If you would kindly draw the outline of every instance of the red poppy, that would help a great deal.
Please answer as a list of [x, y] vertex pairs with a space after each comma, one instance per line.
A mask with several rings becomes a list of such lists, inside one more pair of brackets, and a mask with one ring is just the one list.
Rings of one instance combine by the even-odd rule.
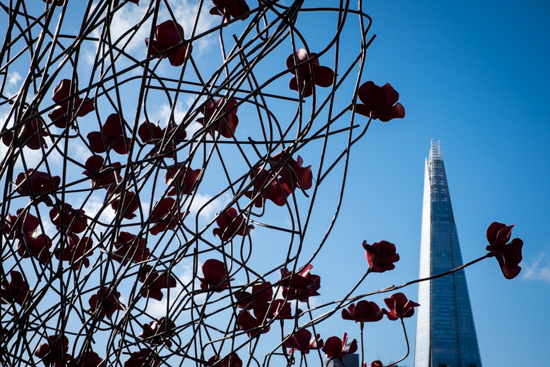
[[221, 214], [216, 218], [216, 222], [219, 228], [215, 228], [213, 231], [213, 234], [220, 237], [223, 241], [229, 241], [236, 235], [244, 236], [249, 234], [249, 231], [255, 227], [252, 225], [246, 225], [245, 220], [246, 220], [243, 214], [239, 214], [236, 209], [230, 208]]
[[298, 270], [298, 273], [290, 272], [285, 268], [281, 270], [282, 277], [281, 284], [283, 288], [283, 296], [286, 300], [287, 296], [289, 300], [298, 300], [306, 303], [310, 297], [320, 295], [317, 291], [320, 287], [320, 276], [311, 274], [310, 270], [314, 267], [310, 264]]
[[[174, 124], [170, 124], [162, 130], [158, 123], [154, 124], [146, 121], [142, 123], [138, 129], [138, 134], [143, 142], [146, 144], [161, 145], [164, 143], [165, 139], [170, 139], [172, 132], [178, 127]], [[170, 143], [167, 149], [170, 151], [166, 153], [166, 157], [173, 157], [176, 146], [174, 143]], [[186, 138], [186, 134], [185, 130], [182, 130], [175, 139], [176, 143], [182, 142]], [[151, 154], [154, 155], [157, 153], [157, 147], [152, 150]]]
[[358, 91], [358, 97], [364, 104], [355, 104], [355, 112], [373, 119], [378, 119], [381, 121], [386, 122], [396, 118], [405, 118], [405, 110], [401, 103], [397, 103], [400, 94], [388, 83], [381, 87], [377, 86], [371, 80], [361, 85]]
[[228, 272], [226, 267], [224, 263], [218, 260], [214, 259], [209, 259], [203, 264], [201, 268], [203, 273], [203, 278], [197, 277], [201, 282], [201, 289], [209, 289], [220, 292], [229, 286], [228, 280], [233, 280], [228, 278]]
[[138, 279], [143, 283], [142, 290], [141, 288], [140, 293], [143, 297], [152, 298], [160, 301], [163, 297], [162, 289], [166, 288], [172, 288], [177, 286], [177, 282], [175, 278], [171, 275], [169, 271], [158, 273], [156, 269], [149, 265], [145, 265], [140, 271]]
[[240, 330], [246, 331], [248, 337], [252, 338], [260, 334], [266, 333], [270, 330], [270, 326], [265, 324], [266, 319], [265, 314], [259, 313], [258, 314], [254, 313], [254, 317], [250, 312], [250, 311], [245, 309], [241, 311], [238, 315], [236, 320]]
[[14, 302], [19, 303], [17, 304], [22, 305], [27, 297], [29, 292], [29, 287], [28, 283], [24, 280], [22, 275], [17, 271], [14, 270], [10, 271], [11, 281], [8, 283], [7, 279], [2, 279], [0, 282], [0, 303], [5, 304], [10, 304]]
[[117, 114], [111, 114], [106, 121], [99, 132], [95, 131], [88, 134], [87, 137], [89, 141], [91, 151], [95, 153], [103, 153], [111, 149], [120, 154], [127, 154], [128, 148], [131, 144], [131, 138], [124, 138], [124, 124], [122, 118]]
[[291, 304], [282, 299], [275, 299], [269, 306], [268, 318], [283, 320], [284, 319], [293, 319], [298, 317], [302, 312], [302, 310], [298, 308], [296, 311], [296, 315], [294, 317], [292, 314]]
[[35, 352], [34, 355], [41, 359], [43, 363], [47, 366], [62, 367], [66, 365], [72, 358], [71, 354], [66, 353], [68, 349], [68, 341], [67, 337], [63, 335], [60, 337], [56, 335], [54, 336], [48, 336], [48, 343], [43, 344], [38, 347]]
[[153, 235], [166, 231], [168, 229], [174, 230], [178, 224], [178, 223], [182, 221], [186, 214], [178, 212], [177, 204], [173, 198], [169, 197], [163, 199], [156, 203], [153, 212], [150, 217], [149, 221], [152, 225], [149, 231]]
[[136, 263], [149, 259], [150, 255], [150, 251], [146, 246], [147, 243], [145, 239], [141, 237], [137, 238], [137, 236], [127, 232], [121, 231], [118, 236], [116, 241], [113, 243], [116, 249], [112, 254], [112, 258], [125, 266], [129, 261]]
[[63, 79], [55, 88], [53, 92], [52, 100], [58, 104], [48, 115], [48, 116], [56, 127], [61, 128], [65, 128], [71, 120], [72, 118], [71, 114], [68, 114], [68, 110], [71, 106], [74, 111], [78, 111], [77, 116], [81, 117], [95, 110], [94, 100], [90, 99], [82, 100], [84, 99], [76, 97], [77, 93], [76, 83], [71, 87], [72, 81], [68, 79]]
[[348, 309], [342, 309], [342, 319], [353, 320], [356, 322], [372, 322], [379, 321], [384, 317], [385, 309], [380, 309], [378, 305], [374, 302], [364, 300], [357, 302], [357, 305], [353, 304], [349, 305]]
[[298, 91], [304, 97], [312, 96], [313, 91], [313, 84], [317, 85], [321, 87], [330, 87], [334, 82], [334, 73], [332, 69], [320, 65], [318, 58], [316, 58], [317, 53], [312, 53], [308, 55], [308, 52], [304, 49], [300, 49], [288, 57], [286, 61], [287, 68], [294, 68], [298, 65], [303, 65], [290, 71], [295, 74], [290, 81], [289, 85], [290, 89]]
[[92, 295], [89, 300], [90, 310], [88, 310], [100, 319], [103, 319], [105, 316], [109, 319], [111, 319], [113, 314], [118, 310], [122, 310], [124, 309], [122, 305], [119, 300], [120, 294], [115, 288], [111, 293], [109, 287], [104, 287], [96, 293], [96, 294]]
[[133, 213], [139, 208], [140, 204], [139, 198], [133, 191], [129, 191], [125, 193], [115, 193], [114, 195], [115, 199], [111, 202], [111, 206], [113, 210], [119, 214], [123, 214], [123, 218], [129, 219], [133, 219], [137, 216]]
[[81, 240], [76, 234], [72, 233], [66, 237], [68, 245], [61, 251], [60, 247], [54, 251], [54, 255], [55, 255], [57, 259], [61, 259], [64, 261], [69, 261], [69, 264], [73, 266], [75, 270], [79, 270], [82, 264], [87, 268], [90, 264], [88, 257], [93, 254], [93, 240], [88, 237], [83, 237]]
[[381, 361], [380, 360], [376, 360], [371, 363], [371, 367], [383, 367], [383, 365]]
[[344, 332], [342, 341], [341, 339], [335, 336], [328, 338], [322, 348], [322, 350], [325, 354], [327, 358], [332, 359], [338, 359], [340, 360], [346, 356], [354, 353], [357, 349], [357, 340], [355, 339], [351, 342], [348, 349], [347, 343], [348, 335]]
[[[185, 44], [183, 27], [171, 20], [168, 20], [155, 27], [154, 37], [150, 46], [152, 55], [156, 55], [163, 53], [160, 58], [168, 58], [172, 66], [182, 66], [188, 53], [190, 54], [193, 46]], [[149, 48], [149, 38], [145, 38], [145, 43]], [[170, 49], [170, 51], [164, 53], [163, 52]]]
[[322, 348], [323, 346], [323, 341], [318, 333], [315, 338], [311, 339], [312, 333], [306, 329], [301, 329], [294, 334], [293, 334], [291, 338], [285, 341], [284, 347], [289, 348], [289, 353], [293, 353], [295, 351], [299, 351], [304, 354], [309, 354], [310, 350]]
[[219, 355], [216, 355], [212, 357], [208, 360], [208, 365], [213, 367], [214, 363], [216, 367], [242, 367], [242, 361], [237, 354], [238, 353], [233, 353], [229, 355], [222, 359], [221, 359]]
[[42, 234], [34, 237], [27, 238], [20, 242], [19, 246], [17, 250], [18, 254], [23, 258], [33, 257], [43, 264], [47, 264], [50, 259], [50, 254], [48, 250], [51, 246], [52, 242], [49, 236]]
[[226, 138], [231, 138], [235, 133], [239, 120], [237, 114], [238, 107], [237, 106], [237, 99], [232, 98], [228, 101], [224, 98], [220, 98], [216, 100], [210, 99], [201, 107], [201, 111], [205, 117], [198, 118], [196, 121], [203, 125], [209, 131], [211, 135], [213, 135], [212, 131], [218, 131], [220, 135]]
[[388, 270], [393, 270], [395, 267], [394, 263], [400, 260], [399, 254], [396, 253], [396, 246], [392, 243], [382, 240], [384, 241], [377, 242], [372, 245], [367, 244], [366, 239], [362, 244], [362, 245], [366, 252], [366, 255], [371, 271], [374, 272], [382, 273]]
[[131, 357], [125, 362], [124, 367], [155, 367], [159, 366], [162, 362], [157, 353], [152, 350], [148, 349], [141, 349], [141, 350], [131, 353]]
[[8, 214], [4, 220], [2, 226], [4, 233], [8, 235], [8, 238], [13, 239], [15, 238], [21, 241], [32, 241], [39, 226], [40, 226], [40, 222], [38, 218], [33, 215], [26, 209], [20, 208], [22, 209], [18, 209], [15, 216]]
[[[212, 4], [214, 7], [209, 11], [213, 15], [219, 15], [224, 17], [224, 22], [230, 21], [231, 17], [235, 18], [240, 16], [250, 11], [250, 9], [245, 0], [212, 0]], [[248, 14], [240, 19], [244, 20], [248, 18]]]
[[28, 169], [26, 173], [24, 172], [19, 173], [16, 178], [15, 185], [19, 194], [29, 196], [38, 202], [43, 202], [50, 206], [53, 204], [51, 198], [45, 195], [54, 192], [59, 186], [62, 179], [58, 176], [51, 176], [47, 173], [33, 170], [34, 169]]
[[117, 186], [122, 180], [120, 175], [121, 165], [118, 161], [110, 165], [106, 165], [103, 157], [96, 155], [94, 155], [86, 160], [85, 164], [86, 170], [82, 173], [91, 179], [91, 184], [92, 188], [105, 188], [109, 190], [111, 186]]
[[85, 215], [85, 211], [81, 209], [73, 209], [70, 204], [65, 203], [51, 209], [50, 213], [50, 218], [53, 224], [59, 229], [63, 227], [67, 233], [81, 233], [85, 231], [87, 227], [87, 218]]
[[320, 334], [316, 334], [316, 335], [312, 340], [311, 338], [312, 334], [306, 329], [301, 329], [285, 342], [285, 347], [291, 348], [288, 352], [292, 353], [297, 350], [305, 354], [309, 354], [310, 350], [322, 348], [324, 344], [322, 339], [320, 338]]
[[153, 345], [161, 345], [163, 344], [170, 348], [172, 344], [170, 338], [175, 335], [175, 324], [168, 318], [163, 317], [158, 320], [151, 321], [150, 323], [143, 325], [143, 330], [138, 336], [144, 339], [144, 341], [149, 343]]
[[420, 306], [419, 304], [413, 301], [408, 300], [406, 296], [403, 293], [399, 292], [392, 295], [388, 298], [384, 299], [384, 301], [389, 310], [386, 314], [388, 318], [393, 321], [397, 320], [401, 318], [406, 318], [410, 317], [414, 315], [414, 307]]
[[98, 354], [92, 351], [87, 351], [83, 353], [78, 357], [74, 358], [69, 365], [71, 367], [95, 367], [104, 366], [102, 357], [101, 359]]
[[523, 241], [518, 238], [514, 238], [511, 242], [507, 244], [511, 237], [512, 229], [514, 225], [507, 226], [503, 223], [493, 222], [488, 228], [486, 234], [489, 244], [485, 249], [495, 256], [501, 268], [501, 270], [506, 279], [514, 279], [520, 272], [522, 268], [518, 265], [522, 260], [522, 251]]
[[194, 191], [198, 177], [202, 170], [198, 169], [194, 170], [184, 164], [180, 164], [180, 165], [168, 167], [165, 176], [164, 180], [167, 185], [173, 187], [168, 191], [168, 195], [175, 195], [179, 194], [188, 195]]
[[252, 287], [252, 291], [251, 293], [244, 291], [238, 291], [234, 292], [237, 302], [237, 306], [246, 310], [250, 309], [254, 311], [256, 315], [263, 315], [262, 318], [266, 314], [269, 304], [273, 297], [273, 291], [272, 286], [270, 282], [263, 283], [255, 283]]
[[303, 168], [303, 159], [299, 155], [296, 161], [283, 150], [275, 155], [270, 159], [275, 170], [280, 170], [280, 174], [279, 183], [286, 186], [292, 193], [296, 188], [300, 188], [303, 190], [307, 190], [311, 188], [313, 175], [312, 174], [311, 165]]
[[37, 150], [42, 147], [47, 148], [47, 146], [44, 137], [48, 135], [45, 129], [45, 124], [43, 119], [39, 117], [33, 118], [27, 121], [22, 122], [22, 126], [18, 136], [14, 140], [13, 131], [17, 130], [16, 126], [13, 130], [5, 131], [2, 138], [3, 143], [7, 146], [13, 145], [17, 147], [26, 147], [32, 150]]
[[274, 179], [274, 176], [269, 172], [259, 167], [250, 173], [250, 178], [254, 184], [254, 189], [251, 191], [247, 191], [244, 195], [249, 198], [254, 200], [254, 205], [257, 207], [263, 207], [266, 198], [272, 201], [277, 205], [281, 206], [285, 205], [287, 201], [287, 197], [293, 192], [286, 183], [278, 181], [280, 179]]

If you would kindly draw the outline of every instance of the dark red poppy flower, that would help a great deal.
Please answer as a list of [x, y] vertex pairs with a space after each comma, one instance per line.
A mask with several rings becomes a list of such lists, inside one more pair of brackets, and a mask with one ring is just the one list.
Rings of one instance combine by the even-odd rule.
[[254, 315], [248, 310], [244, 309], [237, 316], [236, 320], [240, 330], [246, 331], [248, 337], [252, 338], [260, 334], [267, 333], [270, 329], [269, 323], [266, 326], [266, 319], [265, 314], [260, 313], [258, 314], [254, 313]]
[[203, 278], [197, 277], [201, 282], [201, 289], [208, 289], [220, 292], [224, 289], [226, 289], [229, 285], [228, 281], [233, 280], [229, 278], [227, 269], [224, 263], [218, 260], [214, 259], [209, 259], [203, 264], [201, 268], [203, 273]]
[[396, 118], [405, 118], [405, 110], [401, 103], [397, 103], [400, 94], [388, 83], [381, 87], [377, 86], [371, 80], [361, 85], [358, 91], [358, 97], [364, 104], [355, 104], [355, 112], [373, 119], [378, 119], [381, 121], [386, 122]]
[[111, 114], [107, 119], [99, 132], [97, 131], [91, 132], [87, 135], [90, 145], [91, 151], [95, 153], [103, 153], [111, 149], [120, 154], [127, 154], [128, 148], [131, 144], [131, 138], [124, 138], [124, 123], [121, 117], [117, 114]]
[[111, 206], [113, 210], [119, 214], [122, 214], [124, 218], [128, 219], [132, 219], [137, 216], [133, 213], [139, 208], [140, 204], [139, 198], [133, 191], [129, 191], [124, 193], [118, 193], [114, 194], [115, 199], [111, 202]]
[[309, 330], [305, 329], [301, 329], [294, 334], [291, 338], [285, 341], [284, 347], [289, 348], [289, 353], [293, 353], [295, 351], [299, 351], [304, 354], [309, 354], [310, 350], [322, 348], [323, 346], [323, 341], [318, 333], [315, 338], [311, 339], [312, 334]]
[[341, 339], [335, 336], [328, 338], [322, 348], [322, 350], [325, 354], [327, 358], [332, 359], [338, 359], [340, 360], [346, 356], [354, 353], [357, 349], [357, 343], [356, 338], [351, 342], [348, 349], [347, 341], [348, 337], [347, 333], [344, 333], [342, 341]]
[[9, 239], [17, 239], [21, 241], [32, 241], [35, 236], [35, 234], [40, 225], [39, 219], [33, 215], [26, 209], [20, 208], [22, 209], [18, 209], [15, 216], [8, 214], [3, 221], [2, 226], [4, 233], [7, 234]]
[[125, 362], [124, 367], [156, 367], [158, 366], [163, 362], [157, 354], [157, 353], [150, 349], [142, 349], [137, 352], [131, 353], [131, 357]]
[[[213, 15], [219, 15], [224, 17], [224, 22], [229, 21], [232, 17], [235, 18], [240, 16], [250, 11], [250, 9], [245, 0], [212, 0], [213, 8], [209, 11]], [[248, 14], [240, 19], [244, 20], [248, 18]]]
[[303, 97], [311, 96], [313, 92], [313, 86], [317, 85], [321, 87], [330, 87], [334, 82], [334, 73], [332, 69], [320, 65], [318, 58], [316, 58], [317, 53], [312, 53], [308, 55], [308, 52], [304, 49], [300, 49], [288, 57], [286, 61], [287, 68], [294, 68], [298, 65], [303, 65], [290, 71], [295, 74], [290, 81], [289, 85], [290, 89], [298, 91]]
[[303, 267], [296, 273], [288, 271], [286, 268], [281, 270], [282, 277], [281, 284], [283, 288], [283, 297], [289, 300], [298, 300], [306, 303], [310, 297], [320, 295], [317, 291], [320, 289], [320, 276], [309, 273], [313, 266], [310, 264], [304, 267]]
[[85, 215], [85, 211], [81, 209], [73, 209], [70, 204], [65, 203], [58, 206], [54, 206], [51, 210], [49, 214], [52, 222], [56, 227], [58, 229], [62, 228], [66, 230], [67, 233], [81, 233], [85, 231], [87, 227], [87, 218]]
[[138, 280], [143, 283], [142, 290], [141, 288], [140, 293], [143, 297], [152, 298], [160, 301], [163, 297], [162, 289], [172, 288], [177, 286], [177, 282], [173, 275], [171, 275], [169, 271], [164, 271], [160, 273], [150, 265], [146, 265], [140, 270]]
[[[53, 92], [52, 100], [58, 104], [48, 115], [48, 116], [56, 127], [61, 128], [65, 128], [69, 124], [73, 117], [72, 111], [76, 112], [76, 116], [82, 117], [96, 109], [92, 99], [84, 99], [76, 97], [77, 93], [76, 82], [74, 85], [70, 79], [63, 79], [55, 88]], [[71, 113], [68, 113], [70, 108], [72, 108]]]
[[102, 357], [101, 359], [98, 354], [92, 351], [86, 351], [79, 356], [73, 359], [69, 365], [71, 367], [95, 367], [104, 366]]
[[259, 167], [250, 173], [250, 178], [254, 184], [254, 189], [251, 191], [247, 191], [244, 195], [249, 198], [254, 200], [254, 205], [257, 207], [263, 207], [266, 199], [270, 200], [279, 206], [285, 205], [287, 201], [287, 197], [292, 193], [292, 191], [287, 184], [274, 178], [274, 176], [269, 172]]
[[48, 250], [51, 246], [52, 242], [48, 235], [41, 234], [35, 237], [26, 238], [25, 240], [21, 241], [17, 250], [18, 254], [23, 258], [33, 257], [43, 264], [47, 264], [50, 259], [50, 254]]
[[518, 265], [522, 260], [522, 251], [523, 241], [518, 238], [514, 238], [511, 242], [507, 244], [511, 237], [512, 229], [514, 225], [506, 226], [505, 224], [497, 222], [493, 222], [488, 228], [486, 233], [489, 244], [485, 249], [494, 255], [497, 260], [506, 279], [514, 279], [520, 272], [522, 268]]
[[302, 312], [301, 308], [296, 309], [296, 315], [292, 316], [292, 311], [291, 304], [282, 299], [277, 299], [270, 303], [269, 308], [268, 316], [269, 318], [281, 320], [286, 319], [294, 319], [298, 317]]
[[[172, 66], [182, 66], [188, 53], [190, 55], [193, 46], [185, 44], [183, 27], [171, 20], [168, 20], [155, 27], [154, 37], [150, 44], [151, 55], [156, 55], [163, 53], [160, 58], [168, 58]], [[144, 43], [149, 47], [150, 38], [146, 38]], [[169, 49], [171, 50], [164, 53], [163, 52]]]
[[119, 299], [121, 294], [114, 289], [111, 293], [109, 287], [104, 287], [96, 293], [96, 294], [92, 295], [89, 300], [90, 310], [88, 310], [100, 319], [106, 318], [105, 316], [109, 319], [111, 319], [113, 314], [118, 310], [125, 310]]
[[79, 270], [82, 264], [87, 268], [90, 264], [88, 257], [93, 254], [93, 240], [88, 237], [83, 237], [81, 240], [76, 234], [72, 233], [66, 236], [66, 238], [68, 245], [61, 250], [60, 248], [56, 248], [54, 252], [55, 257], [64, 261], [68, 261], [70, 265], [72, 265], [75, 270]]
[[48, 336], [48, 343], [43, 344], [38, 347], [34, 354], [36, 357], [41, 358], [42, 362], [48, 367], [62, 367], [67, 365], [72, 358], [72, 356], [67, 353], [68, 349], [68, 340], [66, 336], [62, 335], [60, 336], [57, 335], [53, 336]]
[[137, 236], [127, 232], [121, 231], [118, 236], [116, 241], [113, 243], [116, 249], [112, 254], [112, 258], [123, 265], [126, 265], [130, 262], [138, 263], [145, 260], [149, 259], [150, 255], [150, 251], [146, 246], [147, 242], [146, 239]]
[[178, 224], [182, 221], [186, 214], [178, 211], [177, 204], [173, 198], [169, 197], [162, 199], [156, 203], [153, 212], [148, 222], [152, 225], [149, 231], [153, 235], [166, 231], [168, 229], [174, 230]]
[[383, 367], [383, 365], [381, 361], [380, 360], [376, 360], [371, 363], [371, 367]]
[[24, 172], [19, 173], [16, 178], [15, 185], [17, 188], [17, 192], [23, 195], [29, 196], [37, 202], [43, 202], [51, 207], [53, 203], [50, 197], [45, 195], [54, 192], [59, 186], [62, 179], [58, 176], [51, 176], [47, 173], [38, 171], [29, 168], [26, 173]]
[[122, 180], [120, 175], [121, 165], [118, 161], [110, 165], [106, 165], [103, 157], [96, 155], [94, 155], [86, 160], [85, 164], [86, 170], [82, 173], [91, 179], [91, 188], [105, 188], [109, 191], [111, 186], [116, 187]]
[[173, 187], [168, 191], [168, 195], [175, 195], [180, 194], [187, 195], [191, 194], [194, 190], [196, 185], [197, 180], [202, 170], [198, 169], [194, 170], [184, 164], [180, 164], [180, 165], [168, 167], [165, 176], [164, 180], [167, 185]]
[[143, 325], [143, 330], [138, 336], [144, 339], [144, 341], [153, 345], [161, 345], [163, 344], [170, 348], [172, 344], [170, 338], [175, 335], [175, 331], [176, 325], [168, 318], [163, 317], [158, 320], [151, 321], [151, 322]]
[[216, 100], [210, 99], [205, 103], [201, 109], [204, 117], [198, 118], [196, 121], [203, 125], [213, 136], [213, 131], [218, 131], [220, 135], [226, 138], [231, 138], [235, 133], [239, 120], [237, 114], [238, 107], [237, 106], [237, 101], [233, 97], [228, 101], [224, 98], [220, 98]]
[[216, 219], [216, 222], [219, 228], [215, 228], [213, 231], [213, 235], [220, 237], [224, 241], [229, 241], [236, 235], [244, 236], [249, 234], [249, 231], [255, 227], [252, 225], [246, 225], [245, 220], [246, 220], [243, 214], [239, 214], [236, 209], [231, 208], [220, 214]]
[[396, 246], [392, 243], [382, 240], [384, 241], [377, 242], [370, 246], [366, 241], [363, 241], [362, 245], [366, 252], [366, 255], [371, 271], [374, 272], [382, 273], [388, 270], [393, 270], [395, 267], [394, 263], [400, 260], [400, 256], [396, 252]]
[[311, 165], [303, 168], [303, 160], [301, 156], [298, 156], [297, 160], [294, 159], [283, 151], [275, 155], [270, 159], [275, 170], [280, 170], [280, 175], [279, 182], [294, 192], [297, 187], [303, 190], [307, 190], [311, 188], [313, 175], [312, 174]]
[[7, 279], [2, 279], [0, 282], [0, 303], [5, 304], [17, 303], [20, 305], [22, 305], [27, 297], [29, 292], [29, 287], [28, 283], [24, 280], [22, 275], [17, 271], [14, 270], [10, 271], [11, 281], [8, 283]]
[[15, 140], [13, 131], [5, 131], [2, 137], [2, 141], [6, 146], [10, 146], [12, 144], [17, 147], [26, 147], [32, 150], [39, 150], [41, 147], [48, 148], [44, 138], [48, 135], [45, 129], [45, 124], [43, 119], [39, 117], [33, 118], [27, 121], [22, 122], [23, 125], [18, 136]]
[[406, 318], [410, 317], [414, 315], [414, 307], [420, 306], [419, 304], [413, 301], [408, 300], [406, 296], [403, 293], [399, 292], [392, 295], [388, 298], [384, 299], [384, 301], [389, 310], [386, 314], [388, 318], [393, 321], [397, 320], [401, 318]]
[[229, 355], [222, 359], [219, 355], [216, 355], [212, 357], [208, 360], [208, 365], [211, 366], [216, 365], [216, 367], [242, 367], [243, 364], [242, 361], [237, 354], [238, 353], [233, 353]]
[[162, 130], [158, 123], [154, 124], [146, 121], [138, 127], [138, 134], [143, 142], [146, 144], [158, 145], [152, 150], [151, 155], [155, 155], [158, 150], [157, 148], [164, 144], [167, 139], [173, 139], [176, 143], [172, 142], [165, 147], [166, 157], [173, 157], [176, 148], [176, 144], [185, 140], [186, 136], [185, 130], [183, 130], [176, 136], [172, 138], [173, 131], [179, 127], [174, 124], [170, 124]]
[[385, 311], [383, 308], [382, 311], [375, 302], [363, 300], [357, 303], [357, 305], [353, 304], [349, 305], [348, 309], [342, 309], [342, 319], [353, 320], [357, 322], [372, 322], [379, 321], [383, 318]]
[[251, 293], [244, 291], [235, 291], [234, 294], [236, 298], [237, 302], [237, 306], [246, 310], [254, 310], [255, 315], [258, 316], [262, 315], [262, 319], [265, 316], [269, 307], [269, 303], [273, 297], [273, 291], [272, 286], [270, 282], [266, 282], [264, 283], [255, 283], [252, 287]]

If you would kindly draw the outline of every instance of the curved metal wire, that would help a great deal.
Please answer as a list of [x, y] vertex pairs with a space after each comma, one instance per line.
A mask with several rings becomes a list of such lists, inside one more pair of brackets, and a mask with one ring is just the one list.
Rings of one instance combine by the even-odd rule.
[[[19, 1], [1, 2], [4, 39], [0, 53], [1, 174], [2, 260], [0, 272], [3, 287], [0, 354], [3, 366], [67, 363], [70, 355], [76, 365], [207, 365], [238, 365], [237, 357], [246, 365], [294, 364], [299, 355], [288, 353], [287, 342], [300, 330], [325, 320], [308, 303], [293, 301], [289, 292], [300, 268], [312, 263], [321, 252], [339, 215], [351, 148], [367, 131], [371, 120], [352, 114], [370, 42], [370, 17], [347, 1], [328, 7], [306, 7], [303, 1], [260, 0], [238, 14], [212, 15], [210, 2], [157, 0], [146, 2], [96, 0], [85, 4], [64, 0], [39, 3]], [[263, 294], [254, 287], [269, 282], [273, 294], [264, 315], [250, 304]], [[332, 218], [324, 229], [317, 228], [318, 209], [328, 193], [339, 198], [329, 214], [324, 206], [322, 218]], [[335, 75], [329, 87], [315, 86], [317, 64], [331, 69]], [[274, 299], [291, 306], [292, 318], [279, 320]], [[330, 304], [332, 314], [352, 300], [353, 287], [347, 298]], [[288, 87], [293, 75], [301, 91], [311, 87], [311, 97]], [[168, 20], [180, 25], [163, 34], [157, 27]], [[251, 328], [243, 327], [242, 315], [247, 312], [256, 324]], [[293, 54], [304, 48], [309, 58], [302, 62]], [[324, 361], [319, 350], [307, 358]], [[266, 332], [281, 323], [281, 332]], [[220, 278], [214, 273], [227, 270], [227, 276]], [[276, 244], [276, 255], [265, 249]], [[209, 264], [223, 264], [222, 268], [210, 269]], [[235, 8], [245, 1], [235, 0]]]

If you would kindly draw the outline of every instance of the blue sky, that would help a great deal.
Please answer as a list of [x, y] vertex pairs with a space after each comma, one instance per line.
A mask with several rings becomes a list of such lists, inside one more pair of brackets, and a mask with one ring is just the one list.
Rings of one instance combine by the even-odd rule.
[[[550, 242], [544, 234], [550, 223], [550, 119], [547, 113], [550, 72], [547, 65], [550, 52], [548, 19], [550, 6], [540, 1], [511, 2], [493, 1], [476, 2], [404, 1], [365, 2], [364, 8], [373, 18], [373, 31], [378, 36], [369, 51], [365, 78], [380, 84], [390, 82], [399, 92], [407, 113], [406, 119], [376, 124], [357, 149], [344, 208], [349, 213], [340, 223], [343, 233], [350, 227], [364, 229], [352, 235], [355, 247], [364, 238], [374, 241], [385, 239], [395, 242], [402, 259], [397, 265], [398, 278], [416, 276], [418, 266], [424, 160], [428, 153], [431, 139], [441, 141], [455, 218], [457, 223], [464, 261], [471, 260], [485, 253], [485, 230], [492, 221], [516, 224], [513, 235], [524, 240], [522, 272], [515, 280], [505, 280], [493, 258], [467, 269], [467, 276], [482, 358], [485, 366], [539, 365], [545, 361], [546, 333], [550, 323], [546, 308], [550, 299]], [[380, 357], [394, 359], [399, 357], [384, 346]], [[416, 287], [405, 290], [409, 298], [416, 299]], [[412, 366], [414, 360], [410, 356], [403, 364]], [[381, 337], [373, 346], [374, 351], [380, 346]], [[356, 156], [368, 156], [366, 162]], [[413, 330], [414, 321], [408, 323]]]
[[[540, 365], [545, 362], [546, 333], [550, 323], [547, 310], [550, 299], [550, 241], [543, 235], [550, 222], [550, 147], [550, 122], [546, 110], [550, 77], [547, 64], [550, 53], [548, 20], [550, 7], [539, 1], [523, 1], [520, 7], [510, 2], [460, 2], [387, 0], [364, 2], [364, 10], [374, 18], [371, 33], [378, 35], [369, 50], [362, 82], [372, 80], [380, 86], [389, 81], [400, 94], [400, 100], [406, 108], [406, 118], [385, 123], [374, 121], [368, 133], [353, 149], [348, 179], [340, 217], [322, 253], [314, 260], [312, 273], [322, 275], [321, 297], [312, 301], [315, 305], [338, 298], [363, 275], [367, 267], [361, 242], [387, 240], [395, 243], [402, 258], [393, 272], [371, 274], [354, 294], [360, 294], [416, 278], [418, 272], [424, 165], [432, 140], [441, 141], [454, 212], [464, 261], [469, 261], [485, 254], [485, 230], [492, 221], [516, 224], [513, 235], [525, 240], [523, 270], [515, 280], [505, 280], [495, 260], [490, 258], [466, 270], [483, 363], [487, 367], [497, 366]], [[400, 358], [405, 351], [399, 323], [385, 320], [366, 327], [366, 360], [381, 359], [386, 363]], [[194, 44], [193, 57], [206, 69], [214, 70], [220, 65], [216, 34]], [[320, 202], [316, 208], [318, 216], [300, 260], [305, 262], [316, 245], [314, 239], [323, 235], [336, 202]], [[267, 242], [265, 248], [254, 254], [255, 258], [269, 260], [279, 254], [278, 240], [287, 240], [284, 235], [269, 233], [258, 226], [251, 234], [257, 243]], [[335, 316], [319, 326], [323, 338], [348, 332], [354, 339], [359, 336], [359, 326]], [[304, 13], [311, 26], [304, 30], [312, 47], [323, 47], [322, 35], [331, 31], [330, 27]], [[139, 17], [145, 6], [126, 5], [113, 28], [121, 34]], [[143, 39], [150, 33], [144, 25], [127, 51], [141, 59], [145, 54]], [[151, 116], [165, 124], [170, 110], [156, 104], [160, 94], [148, 101]], [[283, 73], [290, 48], [286, 43], [275, 53], [272, 70]], [[191, 7], [179, 6], [177, 16], [189, 36], [191, 27]], [[247, 117], [247, 105], [239, 108], [242, 135], [257, 133]], [[185, 116], [190, 101], [180, 94], [175, 119]], [[130, 84], [124, 97], [130, 115], [135, 109], [134, 90]], [[93, 58], [95, 49], [83, 49], [80, 70], [86, 73], [87, 62]], [[222, 195], [219, 206], [202, 219], [206, 223], [231, 199]], [[95, 116], [78, 119], [85, 129], [96, 129]], [[174, 69], [162, 60], [155, 71], [168, 76]], [[303, 150], [305, 165], [316, 164], [312, 150]], [[103, 117], [113, 112], [108, 103], [98, 103], [98, 109]], [[269, 86], [286, 89], [290, 73]], [[405, 321], [414, 348], [414, 318]], [[208, 17], [198, 30], [203, 31], [221, 19]], [[416, 300], [417, 288], [412, 286], [403, 290], [410, 299]], [[330, 52], [320, 59], [321, 65], [330, 65]], [[385, 294], [369, 298], [382, 306]], [[67, 33], [80, 25], [66, 21]], [[285, 213], [283, 209], [269, 207], [272, 214]], [[412, 366], [413, 361], [412, 354], [402, 365]], [[187, 130], [190, 136], [199, 127], [195, 124]], [[305, 6], [323, 3], [309, 0]], [[21, 65], [20, 75], [25, 75], [25, 65]], [[277, 281], [277, 271], [268, 280]], [[306, 202], [306, 198], [298, 193], [298, 200]], [[234, 25], [237, 34], [242, 22]], [[70, 67], [60, 77], [70, 75]], [[187, 262], [182, 267], [193, 268]]]

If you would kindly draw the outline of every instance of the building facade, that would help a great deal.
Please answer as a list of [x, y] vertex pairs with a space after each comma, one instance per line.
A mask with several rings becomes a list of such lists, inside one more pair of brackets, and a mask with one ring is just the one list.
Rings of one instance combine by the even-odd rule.
[[[415, 367], [482, 367], [465, 274], [462, 270], [452, 274], [429, 281], [419, 283], [418, 307], [415, 349]], [[440, 274], [463, 264], [451, 203], [441, 147], [432, 141], [429, 156], [426, 160], [422, 220], [420, 266], [420, 278], [425, 278]]]

